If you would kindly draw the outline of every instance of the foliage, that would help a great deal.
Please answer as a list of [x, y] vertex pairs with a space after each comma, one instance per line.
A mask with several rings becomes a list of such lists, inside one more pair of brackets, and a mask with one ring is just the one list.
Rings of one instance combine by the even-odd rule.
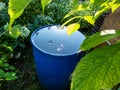
[[[120, 60], [119, 56], [120, 54], [120, 50], [118, 50], [120, 43], [118, 42], [117, 44], [100, 48], [101, 49], [96, 49], [92, 51], [82, 58], [76, 67], [74, 72], [73, 73], [71, 86], [71, 90], [107, 90], [111, 89], [116, 85], [120, 83], [120, 78], [119, 80], [120, 74], [120, 69], [119, 71], [120, 65]], [[92, 25], [94, 25], [95, 21], [104, 13], [110, 10], [110, 8], [113, 13], [120, 5], [120, 1], [118, 0], [86, 0], [86, 1], [79, 4], [79, 3], [78, 0], [73, 0], [73, 3], [78, 3], [64, 18], [65, 19], [69, 17], [71, 18], [62, 25], [63, 26], [67, 24], [76, 19], [79, 19], [77, 24], [80, 24], [81, 26], [81, 21], [84, 20], [85, 20], [91, 24]], [[87, 37], [86, 39], [81, 46], [80, 49], [83, 51], [89, 50], [94, 47], [102, 43], [115, 37], [120, 36], [119, 31], [120, 33], [120, 30], [104, 30], [104, 31], [96, 33], [91, 36]], [[72, 24], [68, 25], [68, 29], [70, 26], [72, 29], [67, 30], [69, 36], [70, 35], [75, 31], [79, 28], [77, 28], [73, 25], [76, 21]], [[82, 14], [78, 14], [78, 15], [75, 13], [84, 13]], [[73, 16], [72, 18], [71, 16]], [[71, 27], [72, 26], [74, 27]]]
[[[64, 0], [56, 0], [50, 3], [46, 7], [44, 14], [43, 13], [42, 5], [40, 4], [40, 0], [23, 0], [20, 2], [16, 0], [2, 0], [3, 7], [1, 8], [0, 15], [0, 84], [4, 84], [4, 82], [11, 80], [15, 80], [17, 77], [20, 82], [20, 77], [24, 77], [21, 75], [17, 75], [22, 73], [18, 72], [20, 71], [16, 71], [16, 67], [15, 69], [14, 66], [17, 60], [15, 59], [22, 58], [20, 57], [24, 55], [21, 55], [23, 51], [22, 51], [25, 47], [24, 37], [26, 37], [30, 34], [29, 28], [31, 31], [35, 29], [39, 26], [41, 26], [49, 24], [56, 24], [56, 23], [60, 24], [60, 21], [64, 16], [70, 9], [68, 3], [68, 1], [66, 0], [66, 2], [63, 2]], [[63, 9], [66, 7], [68, 9]], [[28, 42], [27, 45], [29, 44]], [[60, 1], [60, 3], [58, 2]], [[7, 23], [8, 22], [10, 23]]]
[[[99, 16], [110, 9], [111, 9], [113, 13], [120, 5], [120, 1], [118, 0], [87, 0], [84, 2], [79, 2], [79, 0], [72, 0], [71, 4], [66, 0], [23, 0], [20, 2], [16, 0], [9, 0], [8, 15], [9, 13], [10, 19], [9, 24], [6, 24], [5, 27], [6, 31], [5, 32], [6, 34], [8, 29], [9, 30], [12, 37], [14, 37], [13, 41], [17, 42], [14, 38], [19, 38], [20, 34], [23, 38], [24, 35], [26, 37], [30, 33], [28, 29], [25, 26], [28, 26], [26, 25], [31, 26], [32, 20], [33, 22], [32, 27], [36, 27], [41, 26], [47, 24], [60, 24], [60, 21], [63, 17], [65, 15], [65, 16], [61, 23], [65, 21], [67, 18], [68, 22], [67, 20], [63, 25], [63, 26], [72, 22], [73, 24], [69, 25], [68, 28], [70, 30], [67, 30], [68, 34], [70, 35], [76, 31], [79, 27], [83, 27], [82, 26], [81, 22], [86, 21], [92, 25], [94, 25], [95, 22]], [[90, 90], [107, 89], [112, 88], [112, 87], [120, 82], [119, 77], [120, 76], [119, 72], [119, 60], [118, 56], [120, 53], [119, 49], [118, 51], [119, 46], [119, 42], [118, 44], [106, 47], [100, 48], [102, 49], [97, 49], [91, 52], [84, 57], [78, 64], [73, 74], [72, 80], [71, 87], [72, 90]], [[1, 61], [3, 60], [1, 73], [3, 77], [2, 77], [1, 81], [2, 80], [6, 79], [6, 76], [14, 76], [16, 71], [12, 71], [11, 67], [9, 64], [5, 64], [7, 63], [15, 48], [20, 45], [17, 43], [14, 47], [10, 46], [13, 44], [8, 43], [8, 40], [6, 45], [6, 42], [4, 47], [3, 43], [7, 40], [3, 40], [1, 46], [2, 44], [3, 46], [0, 47], [4, 50], [7, 49], [6, 53], [1, 52]], [[101, 35], [100, 36], [101, 32], [95, 34], [95, 35], [91, 36], [85, 40], [81, 47], [81, 50], [87, 50], [101, 43], [114, 37], [119, 36], [119, 31], [115, 31], [117, 32], [110, 34], [112, 33], [107, 33], [111, 35], [106, 35], [106, 33]], [[11, 72], [10, 73], [6, 75], [7, 71], [6, 69], [5, 71], [6, 66]], [[27, 11], [31, 11], [31, 7], [33, 7], [32, 10], [33, 10], [37, 13], [30, 12], [30, 13]], [[15, 77], [7, 77], [9, 80], [17, 78]], [[24, 26], [23, 26], [19, 24], [18, 25], [19, 21], [21, 21]], [[68, 11], [72, 8], [73, 8], [70, 12]], [[1, 36], [5, 35], [4, 34], [4, 33], [0, 35]], [[112, 58], [109, 56], [113, 55], [113, 57]], [[62, 1], [62, 4], [58, 3]], [[4, 11], [4, 8], [0, 9]], [[22, 17], [26, 15], [29, 15], [25, 17]], [[95, 42], [92, 45], [91, 42]], [[8, 57], [6, 62], [6, 56]], [[2, 56], [2, 55], [7, 55], [3, 57]], [[38, 3], [38, 2], [42, 4], [38, 4]], [[68, 13], [67, 15], [66, 15], [64, 14]], [[19, 19], [17, 18], [20, 17]], [[79, 22], [77, 23], [74, 22]], [[7, 52], [9, 51], [10, 53]]]
[[[12, 31], [11, 29], [12, 34], [10, 35], [8, 32], [9, 25], [7, 24], [6, 24], [9, 20], [8, 16], [7, 11], [8, 10], [6, 5], [7, 1], [5, 2], [0, 2], [0, 88], [1, 86], [5, 81], [9, 81], [14, 80], [18, 78], [16, 74], [17, 74], [17, 71], [14, 66], [12, 61], [9, 61], [13, 58], [19, 58], [20, 56], [20, 51], [26, 46], [23, 43], [24, 40], [22, 39], [20, 39], [19, 35], [23, 36], [21, 37], [23, 38], [27, 36], [28, 36], [28, 35], [30, 32], [27, 28], [20, 25], [16, 25], [12, 27]], [[19, 46], [20, 48], [20, 50], [19, 49], [17, 53], [15, 49], [17, 49]], [[18, 41], [17, 39], [18, 37]], [[19, 31], [20, 30], [22, 31]], [[20, 34], [21, 33], [23, 34]]]
[[[86, 20], [88, 22], [92, 25], [94, 25], [95, 22], [102, 14], [111, 9], [113, 13], [120, 5], [120, 1], [118, 0], [98, 0], [100, 1], [96, 0], [86, 0], [86, 1], [79, 4], [72, 9], [74, 10], [72, 10], [66, 15], [65, 15], [64, 19], [68, 18], [68, 16], [69, 18], [70, 16], [71, 18], [63, 24], [63, 26], [70, 22], [74, 20], [79, 19], [78, 24], [82, 24], [81, 23], [82, 20]], [[74, 2], [72, 3], [75, 3], [75, 1], [78, 2], [76, 1], [78, 0], [73, 0]], [[82, 13], [77, 15], [78, 14], [75, 13]], [[72, 15], [76, 15], [74, 16]], [[71, 16], [73, 16], [74, 17], [72, 17]]]
[[100, 48], [95, 50], [91, 52], [81, 59], [80, 63], [77, 66], [73, 74], [71, 88], [71, 90], [108, 90], [112, 88], [113, 86], [118, 84], [119, 82], [120, 84], [120, 65], [119, 61], [120, 63], [120, 57], [119, 59], [120, 54], [120, 50], [117, 49], [120, 47], [120, 43], [118, 44], [113, 45]]
[[[80, 50], [81, 49], [83, 51], [85, 51], [95, 47], [101, 44], [101, 43], [105, 43], [104, 42], [109, 40], [118, 36], [120, 36], [120, 30], [104, 30], [100, 32], [98, 32], [89, 37], [87, 37], [87, 38], [81, 46]], [[96, 41], [96, 39], [97, 39], [97, 40]]]
[[[7, 59], [6, 55], [5, 55], [1, 57], [0, 60], [0, 82], [7, 80], [6, 81], [14, 80], [17, 79], [16, 72], [15, 73], [15, 68], [13, 66], [9, 65], [7, 61], [9, 60]], [[0, 83], [0, 84], [1, 84], [2, 83]]]
[[17, 74], [16, 70], [13, 65], [10, 64], [11, 61], [9, 60], [14, 57], [15, 57], [15, 53], [14, 49], [18, 47], [21, 43], [19, 43], [20, 41], [15, 40], [17, 39], [11, 38], [11, 36], [7, 33], [3, 35], [5, 37], [1, 37], [0, 42], [0, 84], [2, 84], [2, 82], [7, 81], [13, 80], [17, 79], [16, 72]]
[[47, 5], [53, 0], [39, 0], [41, 1], [42, 9], [43, 14], [44, 14], [44, 10], [46, 6]]
[[18, 2], [18, 0], [9, 0], [9, 4], [8, 13], [10, 16], [10, 21], [9, 30], [11, 30], [11, 27], [15, 19], [19, 17], [23, 12], [24, 10], [31, 1], [32, 0], [21, 0], [21, 2]]

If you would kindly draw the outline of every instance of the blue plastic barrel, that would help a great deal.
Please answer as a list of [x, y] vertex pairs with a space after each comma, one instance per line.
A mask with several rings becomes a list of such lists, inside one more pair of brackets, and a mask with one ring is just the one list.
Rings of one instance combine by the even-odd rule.
[[66, 27], [65, 27], [61, 29], [60, 30], [59, 25], [53, 25], [51, 26], [47, 26], [41, 27], [34, 31], [31, 36], [31, 41], [33, 45], [34, 58], [36, 67], [36, 71], [38, 76], [39, 81], [44, 90], [67, 90], [68, 86], [69, 86], [70, 82], [71, 75], [73, 71], [74, 70], [76, 65], [80, 59], [82, 55], [81, 50], [80, 52], [79, 48], [85, 38], [85, 36], [81, 33], [78, 31], [77, 31], [70, 36], [67, 35], [66, 31]]

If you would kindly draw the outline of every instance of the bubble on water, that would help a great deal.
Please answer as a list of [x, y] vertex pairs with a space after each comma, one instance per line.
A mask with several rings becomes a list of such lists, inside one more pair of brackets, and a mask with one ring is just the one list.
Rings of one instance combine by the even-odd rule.
[[54, 45], [54, 41], [52, 40], [50, 40], [47, 42], [49, 46], [53, 46]]
[[48, 30], [52, 29], [50, 28], [52, 27], [48, 27]]
[[36, 36], [37, 35], [40, 33], [36, 32]]

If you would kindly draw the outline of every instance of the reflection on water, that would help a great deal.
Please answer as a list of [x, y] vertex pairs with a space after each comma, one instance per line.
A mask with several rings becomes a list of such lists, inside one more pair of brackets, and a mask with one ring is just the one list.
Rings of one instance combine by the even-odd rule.
[[47, 27], [43, 28], [36, 32], [36, 33], [40, 33], [38, 34], [34, 34], [33, 41], [34, 39], [34, 42], [38, 48], [39, 47], [41, 50], [54, 54], [69, 54], [75, 52], [77, 52], [78, 51], [81, 44], [85, 38], [79, 31], [77, 31], [70, 36], [68, 36], [66, 32], [66, 28], [61, 29], [61, 30], [56, 26], [50, 26], [52, 27]]

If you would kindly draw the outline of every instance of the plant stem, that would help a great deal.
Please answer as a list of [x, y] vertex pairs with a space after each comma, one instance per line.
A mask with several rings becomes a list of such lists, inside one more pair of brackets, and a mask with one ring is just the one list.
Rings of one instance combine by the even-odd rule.
[[0, 32], [0, 37], [4, 35], [4, 34], [8, 32], [8, 30], [5, 31], [1, 33]]

